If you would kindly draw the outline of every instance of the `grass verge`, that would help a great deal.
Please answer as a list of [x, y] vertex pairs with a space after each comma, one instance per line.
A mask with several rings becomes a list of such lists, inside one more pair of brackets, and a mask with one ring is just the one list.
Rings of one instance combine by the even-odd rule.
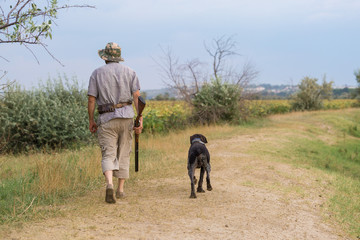
[[[88, 147], [78, 151], [65, 151], [60, 153], [54, 152], [50, 154], [12, 155], [5, 155], [0, 157], [0, 163], [1, 167], [0, 176], [0, 222], [5, 223], [21, 221], [32, 219], [35, 217], [45, 217], [56, 213], [56, 205], [61, 204], [70, 197], [82, 196], [91, 190], [98, 187], [101, 182], [98, 166], [99, 153], [94, 147]], [[47, 207], [43, 206], [51, 206], [51, 208]]]
[[[267, 159], [289, 163], [302, 167], [319, 169], [333, 180], [328, 186], [331, 193], [328, 198], [326, 209], [334, 216], [341, 227], [355, 237], [360, 237], [360, 150], [359, 125], [360, 113], [359, 109], [347, 109], [349, 110], [331, 111], [325, 111], [301, 113], [292, 113], [285, 116], [275, 116], [270, 118], [270, 121], [265, 128], [271, 128], [277, 137], [271, 137], [257, 144], [255, 149], [250, 150], [253, 154], [255, 150], [258, 156], [267, 156]], [[261, 148], [257, 147], [261, 144]]]

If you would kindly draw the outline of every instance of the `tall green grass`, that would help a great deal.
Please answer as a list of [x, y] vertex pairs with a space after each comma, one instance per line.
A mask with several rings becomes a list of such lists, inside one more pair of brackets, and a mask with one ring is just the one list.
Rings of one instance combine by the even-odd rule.
[[12, 222], [22, 220], [30, 219], [36, 216], [41, 216], [45, 211], [39, 206], [52, 206], [63, 203], [67, 199], [85, 194], [91, 190], [97, 188], [103, 182], [101, 170], [99, 166], [101, 157], [97, 148], [89, 147], [75, 151], [69, 151], [23, 155], [6, 155], [0, 156], [0, 223]]
[[346, 139], [334, 145], [330, 145], [320, 140], [298, 139], [297, 138], [296, 143], [297, 147], [295, 148], [296, 156], [298, 156], [297, 162], [301, 163], [305, 163], [310, 164], [315, 167], [339, 174], [348, 177], [353, 178], [360, 181], [360, 141], [357, 139]]
[[334, 212], [336, 217], [341, 224], [350, 231], [351, 234], [359, 236], [360, 234], [360, 138], [354, 139], [346, 137], [333, 145], [330, 145], [322, 141], [306, 140], [300, 140], [296, 141], [296, 144], [300, 144], [295, 148], [295, 162], [305, 164], [318, 168], [327, 172], [335, 177], [334, 188], [334, 194], [332, 195], [328, 204], [330, 209]]

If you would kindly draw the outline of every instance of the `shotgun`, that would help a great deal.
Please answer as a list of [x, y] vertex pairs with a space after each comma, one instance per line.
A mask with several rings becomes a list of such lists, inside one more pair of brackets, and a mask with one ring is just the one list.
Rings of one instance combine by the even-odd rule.
[[[140, 125], [140, 118], [145, 107], [146, 103], [144, 99], [140, 96], [138, 98], [138, 114], [136, 118], [134, 123], [135, 127], [139, 127]], [[138, 155], [139, 151], [138, 146], [139, 148], [139, 134], [135, 134], [135, 172], [138, 172], [139, 165], [138, 162]]]

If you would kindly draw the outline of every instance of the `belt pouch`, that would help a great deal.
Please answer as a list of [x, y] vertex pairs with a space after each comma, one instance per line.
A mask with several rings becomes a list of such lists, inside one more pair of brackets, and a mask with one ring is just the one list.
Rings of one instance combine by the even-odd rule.
[[114, 104], [112, 103], [106, 103], [108, 104], [99, 105], [98, 107], [98, 111], [100, 114], [108, 112], [113, 112], [115, 111]]

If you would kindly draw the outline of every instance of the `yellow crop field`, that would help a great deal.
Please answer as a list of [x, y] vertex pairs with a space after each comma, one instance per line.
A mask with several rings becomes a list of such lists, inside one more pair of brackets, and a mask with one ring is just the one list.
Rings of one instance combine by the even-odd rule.
[[330, 100], [332, 101], [326, 100], [324, 102], [324, 109], [343, 109], [345, 108], [356, 107], [358, 103], [359, 104], [358, 100], [354, 99], [338, 99], [334, 100]]
[[191, 109], [186, 102], [182, 101], [147, 101], [146, 106], [143, 113], [144, 123], [144, 130], [151, 133], [156, 132], [162, 132], [177, 128], [183, 128], [187, 125], [188, 121], [188, 117], [191, 113]]
[[[148, 100], [143, 113], [144, 119], [144, 131], [152, 133], [168, 131], [172, 129], [181, 129], [186, 127], [189, 123], [188, 119], [191, 114], [191, 107], [185, 101], [158, 101]], [[267, 115], [287, 113], [292, 111], [291, 100], [246, 100], [242, 106], [246, 118], [259, 118], [267, 116]], [[347, 99], [338, 99], [329, 101], [327, 100], [323, 102], [325, 110], [330, 109], [343, 109], [358, 106], [359, 102], [357, 100]]]

